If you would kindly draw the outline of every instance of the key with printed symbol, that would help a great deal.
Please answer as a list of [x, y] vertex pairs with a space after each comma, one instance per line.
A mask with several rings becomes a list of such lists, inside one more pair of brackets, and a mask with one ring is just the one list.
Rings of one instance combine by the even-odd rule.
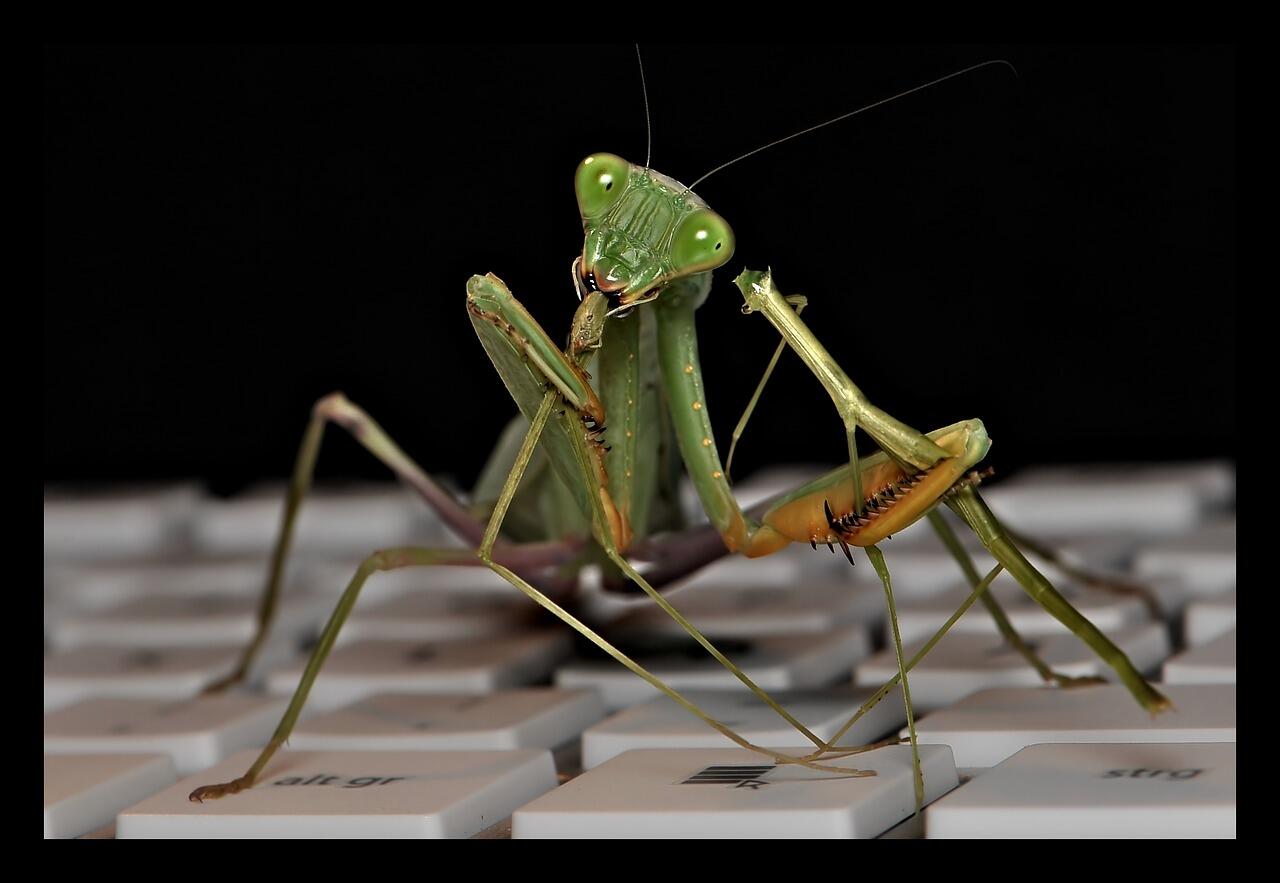
[[300, 724], [290, 736], [290, 747], [301, 750], [453, 750], [535, 748], [554, 749], [576, 738], [585, 729], [605, 716], [602, 700], [594, 691], [539, 688], [502, 690], [488, 695], [472, 697], [380, 693], [333, 712], [318, 715]]
[[90, 754], [86, 755], [44, 755], [44, 838], [75, 838], [94, 832], [110, 824], [119, 811], [171, 785], [177, 778], [170, 756], [161, 754], [119, 755]]
[[[853, 776], [790, 765], [777, 765], [767, 756], [742, 749], [676, 749], [627, 751], [514, 812], [512, 823], [513, 838], [711, 838], [748, 839], [785, 838], [874, 838], [914, 812], [915, 802], [911, 748], [890, 746], [832, 763], [837, 766], [876, 771], [874, 776]], [[956, 787], [958, 778], [948, 747], [923, 746], [921, 752], [926, 804]], [[807, 752], [802, 746], [779, 750], [794, 755]]]
[[[584, 731], [582, 738], [582, 768], [592, 769], [628, 750], [646, 748], [708, 748], [733, 746], [732, 742], [666, 696], [659, 696], [651, 701], [631, 707]], [[798, 736], [794, 728], [751, 693], [690, 690], [682, 695], [755, 745], [783, 744]], [[818, 691], [780, 691], [771, 694], [778, 703], [822, 739], [829, 739], [853, 716], [874, 690], [844, 687]], [[839, 740], [841, 745], [861, 746], [881, 739], [906, 721], [900, 692], [896, 688], [875, 705]]]
[[[918, 713], [946, 707], [978, 689], [1007, 686], [1039, 686], [1044, 682], [1020, 653], [996, 635], [947, 634], [908, 675], [913, 704]], [[1062, 634], [1028, 640], [1041, 659], [1055, 671], [1063, 675], [1114, 677], [1114, 672], [1074, 635]], [[1154, 673], [1169, 653], [1169, 638], [1164, 624], [1148, 623], [1130, 627], [1107, 636], [1124, 652], [1139, 671]], [[861, 686], [879, 686], [899, 674], [894, 649], [890, 648], [857, 665], [854, 681]], [[908, 661], [918, 652], [924, 641], [903, 646]]]
[[1029, 746], [926, 809], [927, 838], [1233, 838], [1236, 834], [1236, 747], [1234, 743], [1097, 743], [1089, 744], [1041, 744]]
[[1134, 572], [1138, 578], [1175, 575], [1186, 581], [1199, 596], [1210, 596], [1232, 589], [1236, 583], [1236, 525], [1233, 517], [1228, 520], [1212, 522], [1184, 535], [1146, 544], [1136, 555], [1133, 566]]
[[186, 775], [208, 768], [239, 749], [266, 744], [286, 707], [285, 700], [251, 696], [217, 695], [176, 702], [141, 699], [88, 699], [44, 716], [44, 746], [46, 754], [110, 754], [163, 753], [170, 756], [179, 774]]
[[[334, 648], [309, 692], [307, 712], [329, 711], [378, 693], [393, 692], [445, 695], [479, 695], [505, 688], [535, 683], [547, 677], [557, 663], [571, 652], [571, 638], [563, 629], [485, 637], [472, 640], [428, 642], [362, 640]], [[275, 695], [292, 695], [297, 687], [306, 663], [301, 662], [272, 671], [267, 680], [267, 691]]]
[[[433, 542], [443, 536], [440, 527], [433, 528], [425, 506], [401, 485], [369, 483], [312, 488], [298, 514], [292, 548], [299, 554], [328, 556], [361, 555], [390, 546]], [[269, 554], [279, 529], [287, 492], [282, 484], [256, 487], [228, 500], [207, 500], [196, 510], [192, 525], [192, 540], [198, 550], [210, 555]]]
[[[1056, 586], [1079, 612], [1106, 634], [1150, 620], [1150, 614], [1142, 598], [1094, 589], [1078, 588], [1064, 583]], [[1001, 572], [987, 589], [999, 603], [1015, 629], [1024, 637], [1069, 634], [1067, 627], [1031, 598], [1007, 572]], [[905, 642], [926, 640], [939, 629], [971, 594], [971, 589], [958, 586], [933, 598], [903, 603], [897, 609], [901, 639]], [[952, 627], [951, 634], [997, 634], [996, 622], [982, 604], [978, 601]], [[884, 628], [886, 644], [892, 645], [892, 625], [886, 621]]]
[[1227, 463], [1209, 462], [1152, 466], [1137, 464], [1045, 467], [1027, 470], [1000, 484], [984, 489], [983, 495], [998, 518], [1032, 536], [1084, 534], [1117, 531], [1151, 536], [1192, 532], [1207, 513], [1226, 505], [1234, 496], [1234, 469]]
[[[124, 647], [85, 647], [46, 657], [44, 663], [44, 708], [47, 713], [86, 698], [108, 697], [177, 700], [192, 698], [205, 687], [231, 673], [239, 659], [239, 648], [231, 646], [216, 647], [177, 647], [136, 649]], [[268, 667], [288, 651], [278, 645], [266, 646], [264, 657], [256, 670]]]
[[1166, 684], [1236, 684], [1236, 631], [1233, 629], [1204, 644], [1189, 649], [1167, 661], [1163, 670], [1163, 679]]
[[[765, 691], [815, 688], [837, 683], [847, 678], [851, 667], [870, 653], [870, 643], [865, 627], [843, 627], [823, 635], [786, 635], [716, 643], [719, 649]], [[690, 639], [681, 639], [676, 650], [633, 656], [634, 660], [678, 692], [688, 689], [743, 690], [740, 680]], [[556, 670], [555, 685], [566, 688], [596, 688], [602, 693], [607, 710], [614, 711], [646, 701], [659, 694], [654, 687], [611, 660], [567, 662]]]
[[[90, 645], [140, 648], [162, 646], [221, 645], [243, 646], [253, 638], [258, 628], [259, 599], [218, 594], [206, 594], [188, 598], [172, 597], [139, 598], [104, 611], [65, 617], [51, 628], [51, 644], [60, 649], [71, 649]], [[330, 606], [327, 600], [314, 595], [293, 593], [280, 598], [271, 636], [286, 641], [296, 641], [315, 631]]]
[[1236, 628], [1236, 591], [1234, 590], [1193, 602], [1186, 608], [1185, 617], [1184, 638], [1188, 645], [1195, 646], [1207, 643]]
[[[774, 635], [819, 634], [853, 623], [878, 621], [886, 615], [883, 594], [871, 587], [842, 582], [808, 583], [773, 588], [749, 587], [707, 583], [669, 594], [667, 599], [707, 637], [747, 638]], [[680, 625], [655, 605], [647, 604], [626, 619], [615, 624], [618, 631], [635, 629], [651, 633], [685, 635]]]
[[362, 639], [434, 641], [475, 638], [519, 631], [546, 621], [542, 610], [523, 597], [470, 596], [456, 593], [426, 592], [400, 596], [379, 603], [357, 606], [337, 637], [339, 645]]
[[945, 708], [926, 715], [916, 724], [919, 743], [951, 745], [957, 766], [963, 769], [994, 767], [1028, 745], [1040, 743], [1131, 742], [1235, 742], [1236, 693], [1234, 685], [1163, 685], [1159, 688], [1172, 701], [1176, 710], [1153, 717], [1136, 705], [1125, 687], [1111, 684], [1063, 689], [1047, 687], [1000, 688], [978, 691]]
[[420, 752], [352, 752], [283, 750], [278, 752], [266, 766], [254, 787], [229, 796], [196, 804], [187, 797], [197, 786], [237, 778], [256, 759], [257, 751], [244, 751], [125, 810], [117, 817], [118, 838], [460, 838], [474, 835], [510, 815], [515, 809], [557, 786], [551, 753], [544, 750]]
[[193, 483], [172, 486], [104, 489], [80, 491], [71, 488], [46, 490], [44, 502], [44, 554], [46, 559], [71, 560], [95, 560], [129, 558], [160, 554], [181, 548], [201, 490]]

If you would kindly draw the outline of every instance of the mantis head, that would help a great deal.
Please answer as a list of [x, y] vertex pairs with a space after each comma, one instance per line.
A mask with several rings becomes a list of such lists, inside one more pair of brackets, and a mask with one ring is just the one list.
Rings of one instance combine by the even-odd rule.
[[584, 159], [576, 172], [575, 187], [586, 238], [577, 272], [586, 290], [597, 290], [617, 299], [620, 310], [655, 299], [664, 285], [681, 278], [713, 270], [727, 262], [734, 251], [734, 236], [728, 224], [685, 186], [664, 175], [636, 165], [612, 154], [598, 153]]

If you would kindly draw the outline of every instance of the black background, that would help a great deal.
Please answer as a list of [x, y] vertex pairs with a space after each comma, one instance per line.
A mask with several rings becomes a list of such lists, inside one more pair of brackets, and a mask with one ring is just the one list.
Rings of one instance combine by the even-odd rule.
[[[644, 113], [633, 47], [46, 47], [44, 75], [44, 479], [54, 481], [206, 478], [220, 493], [288, 472], [312, 401], [337, 388], [364, 406], [428, 469], [470, 483], [513, 407], [475, 338], [463, 308], [468, 275], [495, 271], [559, 341], [576, 306], [567, 271], [582, 241], [571, 178], [580, 158], [601, 149], [644, 161]], [[877, 405], [924, 430], [978, 415], [995, 441], [989, 462], [1006, 473], [1035, 462], [1235, 457], [1235, 51], [1228, 48], [1040, 47], [723, 48], [643, 46], [653, 122], [653, 167], [685, 182], [755, 146], [981, 60], [1006, 57], [1020, 72], [992, 66], [773, 149], [713, 176], [697, 190], [734, 227], [739, 247], [699, 316], [708, 400], [722, 448], [777, 339], [763, 318], [740, 315], [741, 298], [729, 281], [743, 267], [772, 267], [783, 290], [809, 296], [808, 322]], [[791, 355], [785, 357], [740, 451], [736, 477], [777, 461], [839, 461], [843, 432], [822, 390]], [[338, 430], [326, 440], [321, 477], [383, 477], [384, 470]]]

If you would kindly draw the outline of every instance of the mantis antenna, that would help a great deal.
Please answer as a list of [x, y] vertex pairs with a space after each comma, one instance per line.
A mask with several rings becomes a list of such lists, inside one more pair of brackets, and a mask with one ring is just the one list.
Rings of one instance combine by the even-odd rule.
[[987, 66], [1001, 64], [1006, 66], [1018, 77], [1017, 69], [1009, 62], [1002, 59], [995, 59], [973, 65], [867, 105], [761, 146], [749, 151], [714, 168], [687, 186], [685, 192], [689, 192], [700, 183], [721, 170], [755, 154], [788, 141], [906, 96], [942, 83], [948, 80]]
[[643, 63], [638, 42], [635, 47], [640, 74], [644, 103], [646, 122], [646, 154], [645, 171], [647, 172], [650, 166], [652, 137], [651, 120]]

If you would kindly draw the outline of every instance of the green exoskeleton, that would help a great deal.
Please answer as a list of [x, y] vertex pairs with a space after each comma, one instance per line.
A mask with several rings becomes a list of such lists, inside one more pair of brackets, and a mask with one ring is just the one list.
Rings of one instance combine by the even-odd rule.
[[[443, 490], [358, 407], [337, 393], [317, 402], [299, 453], [260, 615], [262, 630], [225, 686], [244, 677], [272, 620], [296, 515], [308, 487], [326, 423], [339, 423], [425, 499], [472, 549], [393, 548], [371, 554], [356, 571], [317, 643], [284, 718], [256, 763], [239, 779], [194, 790], [192, 800], [218, 797], [250, 787], [293, 728], [314, 680], [368, 577], [377, 571], [416, 565], [486, 566], [638, 675], [739, 745], [787, 762], [863, 776], [871, 772], [831, 764], [868, 748], [838, 744], [857, 718], [901, 681], [913, 749], [915, 741], [907, 673], [971, 603], [981, 599], [1005, 635], [1051, 683], [1072, 684], [1043, 664], [1017, 636], [986, 587], [1001, 568], [1108, 663], [1142, 706], [1153, 713], [1170, 707], [1114, 644], [1074, 609], [1026, 558], [981, 499], [975, 467], [989, 450], [987, 431], [976, 418], [923, 434], [872, 405], [799, 316], [800, 299], [783, 297], [770, 273], [745, 270], [735, 279], [746, 312], [762, 314], [826, 389], [845, 426], [851, 463], [747, 512], [735, 499], [713, 435], [703, 390], [694, 315], [711, 289], [712, 276], [735, 252], [732, 228], [687, 187], [646, 167], [600, 152], [581, 162], [574, 181], [586, 239], [573, 264], [572, 279], [580, 302], [564, 347], [557, 345], [496, 276], [473, 276], [466, 285], [466, 309], [482, 345], [524, 417], [499, 445], [468, 505]], [[759, 558], [797, 542], [838, 546], [853, 561], [852, 547], [863, 547], [884, 586], [900, 670], [831, 740], [820, 739], [753, 683], [662, 596], [657, 589], [728, 551]], [[604, 566], [607, 577], [637, 585], [814, 748], [794, 756], [754, 746], [656, 678], [565, 607], [582, 565]], [[876, 544], [921, 518], [929, 518], [974, 589], [967, 602], [914, 659], [905, 659], [897, 632], [891, 578]], [[999, 565], [982, 577], [937, 510], [945, 504], [975, 533]], [[681, 531], [676, 494], [680, 460], [715, 531]], [[880, 451], [860, 459], [854, 441], [859, 429], [873, 439]], [[917, 758], [917, 803], [923, 794]], [[642, 577], [636, 563], [651, 564]]]

